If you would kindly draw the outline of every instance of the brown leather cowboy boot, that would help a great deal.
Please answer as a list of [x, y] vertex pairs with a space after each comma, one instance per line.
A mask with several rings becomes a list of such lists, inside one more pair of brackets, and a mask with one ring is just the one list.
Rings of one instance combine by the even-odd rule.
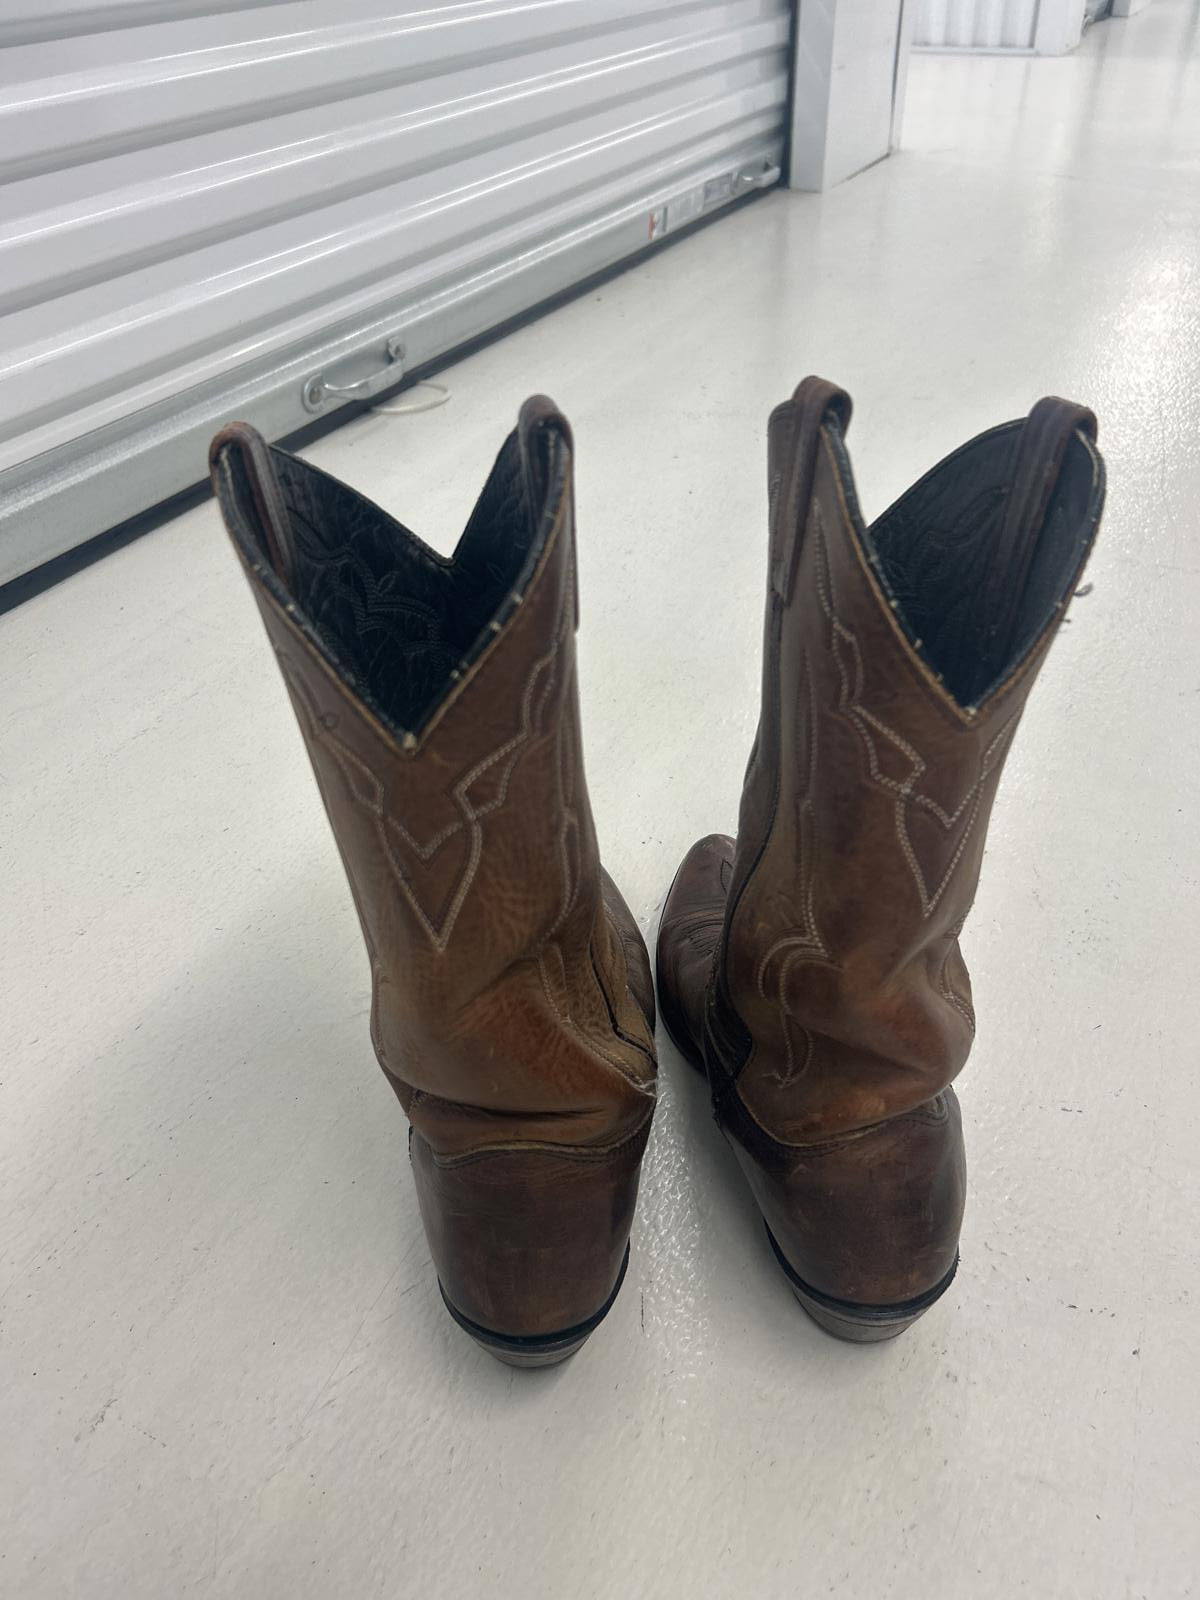
[[528, 400], [501, 453], [452, 560], [445, 560], [350, 489], [235, 423], [213, 441], [214, 488], [285, 678], [357, 905], [373, 973], [372, 1037], [378, 1058], [411, 1123], [410, 1148], [420, 1206], [444, 1299], [454, 1319], [484, 1347], [513, 1365], [546, 1365], [576, 1351], [612, 1305], [624, 1273], [641, 1161], [655, 1101], [653, 996], [647, 952], [632, 916], [600, 866], [583, 770], [575, 667], [576, 598], [570, 427], [547, 399]]
[[899, 1334], [946, 1290], [956, 1270], [965, 1176], [960, 1117], [951, 1082], [965, 1062], [975, 1032], [969, 981], [957, 940], [976, 890], [989, 814], [1020, 714], [1081, 575], [1102, 511], [1104, 477], [1092, 413], [1057, 399], [1040, 400], [1028, 418], [985, 432], [934, 469], [868, 529], [862, 523], [844, 442], [851, 401], [834, 386], [811, 377], [769, 419], [770, 549], [761, 717], [741, 802], [738, 838], [705, 837], [685, 858], [664, 907], [656, 959], [663, 1017], [682, 1052], [708, 1071], [715, 1111], [763, 1212], [774, 1253], [801, 1303], [827, 1331], [863, 1343]]

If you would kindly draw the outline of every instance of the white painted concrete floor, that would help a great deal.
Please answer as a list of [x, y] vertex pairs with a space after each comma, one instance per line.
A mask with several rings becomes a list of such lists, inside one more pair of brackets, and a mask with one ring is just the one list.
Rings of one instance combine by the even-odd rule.
[[475, 1349], [441, 1311], [409, 1181], [402, 1117], [370, 1054], [367, 970], [348, 894], [282, 687], [212, 505], [202, 507], [0, 619], [4, 991], [0, 1221], [0, 1591], [19, 1599], [517, 1597], [1184, 1597], [1200, 1572], [1199, 1058], [1195, 1025], [1200, 685], [1200, 11], [1181, 0], [1158, 0], [1138, 18], [1096, 26], [1072, 59], [915, 61], [905, 152], [822, 198], [774, 194], [455, 367], [452, 405], [423, 416], [358, 420], [310, 453], [449, 547], [524, 394], [550, 391], [577, 425], [583, 610], [581, 659], [589, 777], [604, 853], [649, 934], [677, 859], [698, 832], [732, 826], [754, 715], [765, 549], [765, 413], [810, 369], [846, 383], [860, 405], [850, 438], [869, 515], [949, 448], [1054, 390], [1095, 406], [1110, 470], [1110, 508], [1090, 577], [1020, 731], [995, 816], [982, 889], [965, 941], [982, 1017], [978, 1046], [961, 1081], [973, 1177], [956, 1290], [895, 1345], [862, 1349], [831, 1343], [795, 1307], [693, 1081], [668, 1043], [627, 1283], [612, 1315], [579, 1358], [549, 1373], [514, 1374]]

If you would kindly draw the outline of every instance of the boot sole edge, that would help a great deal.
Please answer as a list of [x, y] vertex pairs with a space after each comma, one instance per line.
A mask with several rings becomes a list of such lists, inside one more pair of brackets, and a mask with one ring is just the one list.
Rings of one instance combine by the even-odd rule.
[[951, 1286], [960, 1265], [957, 1251], [949, 1271], [931, 1289], [906, 1301], [887, 1304], [873, 1304], [845, 1301], [824, 1294], [805, 1282], [795, 1271], [784, 1255], [765, 1219], [764, 1227], [775, 1258], [793, 1293], [809, 1316], [827, 1333], [846, 1342], [861, 1343], [883, 1342], [899, 1336], [929, 1310]]
[[624, 1282], [631, 1250], [627, 1244], [615, 1284], [606, 1302], [593, 1316], [570, 1328], [545, 1335], [505, 1335], [478, 1324], [461, 1312], [449, 1298], [439, 1279], [439, 1289], [444, 1305], [456, 1324], [486, 1352], [505, 1364], [517, 1368], [537, 1368], [555, 1365], [566, 1360], [580, 1349], [611, 1310]]

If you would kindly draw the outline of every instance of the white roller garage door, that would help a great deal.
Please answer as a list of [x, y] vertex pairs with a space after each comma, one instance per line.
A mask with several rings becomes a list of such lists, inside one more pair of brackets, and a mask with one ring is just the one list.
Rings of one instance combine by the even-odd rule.
[[0, 17], [0, 583], [197, 482], [212, 427], [236, 412], [277, 438], [340, 403], [326, 385], [386, 384], [778, 174], [787, 117], [790, 5], [784, 0], [639, 5], [633, 0], [482, 0], [421, 6], [371, 0], [9, 0]]

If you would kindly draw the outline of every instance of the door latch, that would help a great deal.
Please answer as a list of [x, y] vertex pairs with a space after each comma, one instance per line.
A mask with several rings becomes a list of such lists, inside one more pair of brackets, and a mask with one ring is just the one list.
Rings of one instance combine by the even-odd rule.
[[398, 383], [404, 376], [405, 347], [399, 335], [393, 335], [386, 340], [383, 350], [383, 360], [381, 365], [361, 379], [350, 383], [333, 382], [326, 373], [315, 374], [305, 381], [302, 391], [302, 402], [309, 412], [320, 412], [333, 403], [343, 400], [367, 400]]

